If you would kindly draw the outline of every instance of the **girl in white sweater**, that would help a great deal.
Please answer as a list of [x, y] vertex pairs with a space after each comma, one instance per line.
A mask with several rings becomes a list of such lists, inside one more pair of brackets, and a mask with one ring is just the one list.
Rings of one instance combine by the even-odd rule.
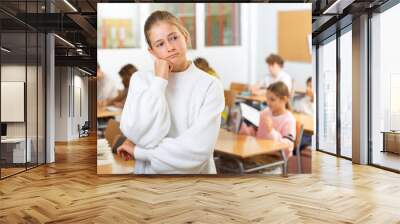
[[224, 101], [223, 88], [220, 82], [199, 69], [190, 61], [186, 57], [187, 47], [190, 42], [190, 37], [188, 32], [175, 16], [165, 11], [156, 11], [150, 15], [146, 21], [144, 29], [146, 40], [149, 46], [148, 50], [155, 58], [154, 72], [138, 72], [132, 77], [129, 92], [122, 114], [120, 129], [129, 140], [117, 149], [118, 154], [126, 159], [135, 158], [135, 174], [215, 174], [216, 170], [213, 158], [214, 147], [218, 136], [221, 120], [220, 115], [224, 107]]

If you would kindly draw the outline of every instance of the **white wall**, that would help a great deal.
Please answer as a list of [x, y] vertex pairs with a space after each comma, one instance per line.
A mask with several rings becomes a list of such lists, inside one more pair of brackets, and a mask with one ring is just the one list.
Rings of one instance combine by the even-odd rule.
[[66, 98], [64, 93], [68, 93], [68, 83], [69, 85], [68, 78], [68, 71], [67, 67], [56, 67], [55, 70], [55, 141], [66, 141], [67, 139], [68, 127], [67, 123], [68, 111], [68, 94]]
[[[276, 3], [272, 4], [258, 4], [255, 6], [257, 10], [256, 12], [256, 21], [251, 21], [257, 24], [258, 35], [256, 35], [256, 56], [253, 63], [256, 65], [256, 76], [253, 78], [258, 79], [269, 72], [265, 59], [270, 53], [278, 53], [278, 12], [281, 11], [306, 10], [311, 10], [311, 3], [300, 4], [286, 3]], [[312, 68], [311, 63], [305, 63], [289, 61], [285, 61], [284, 70], [295, 80], [294, 89], [305, 89], [306, 81], [308, 77], [312, 76]]]
[[[55, 122], [56, 126], [55, 141], [67, 141], [79, 138], [78, 137], [78, 124], [83, 125], [84, 122], [88, 120], [88, 82], [87, 77], [82, 77], [83, 73], [76, 69], [69, 67], [56, 67], [55, 72], [55, 84], [56, 88], [55, 95]], [[79, 108], [80, 104], [82, 108], [82, 117], [79, 112]], [[78, 92], [79, 88], [81, 97], [77, 97], [80, 96]], [[81, 102], [78, 102], [80, 98]]]
[[[189, 58], [194, 58], [200, 56], [206, 58], [219, 75], [225, 88], [229, 88], [231, 82], [255, 83], [261, 76], [268, 73], [265, 61], [266, 56], [272, 53], [277, 53], [277, 12], [280, 10], [303, 10], [307, 9], [311, 10], [311, 4], [241, 4], [241, 46], [215, 47], [204, 47], [204, 25], [205, 5], [199, 2], [196, 7], [197, 49], [188, 51]], [[103, 71], [114, 79], [118, 80], [118, 72], [121, 67], [127, 63], [131, 63], [138, 67], [139, 70], [151, 70], [153, 66], [152, 58], [147, 51], [147, 47], [142, 29], [146, 18], [149, 14], [149, 4], [134, 4], [140, 8], [140, 25], [141, 23], [140, 36], [141, 48], [131, 49], [98, 49], [98, 61]], [[308, 77], [312, 75], [312, 68], [311, 63], [300, 63], [287, 61], [285, 65], [285, 70], [295, 78], [295, 87], [305, 88], [305, 82]], [[114, 15], [117, 10], [106, 3], [98, 4], [98, 18], [108, 13], [108, 10], [113, 11]]]

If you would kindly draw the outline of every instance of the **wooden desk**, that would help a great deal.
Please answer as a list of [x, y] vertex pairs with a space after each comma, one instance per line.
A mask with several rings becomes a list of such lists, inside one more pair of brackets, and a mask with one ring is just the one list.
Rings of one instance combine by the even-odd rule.
[[310, 116], [305, 114], [294, 112], [293, 114], [296, 120], [301, 121], [303, 123], [304, 127], [304, 132], [309, 135], [313, 135], [314, 131], [314, 121], [313, 117]]
[[382, 152], [390, 152], [398, 154], [400, 154], [400, 132], [398, 131], [383, 131], [381, 132], [383, 135], [383, 148]]
[[[219, 136], [215, 148], [215, 153], [223, 156], [231, 158], [238, 165], [240, 173], [247, 173], [275, 166], [282, 166], [282, 174], [286, 176], [287, 159], [284, 154], [283, 150], [289, 146], [286, 144], [271, 140], [264, 139], [260, 139], [252, 136], [242, 135], [237, 134], [220, 128]], [[276, 152], [279, 152], [281, 156], [282, 160], [272, 163], [263, 165], [249, 169], [245, 169], [243, 162], [244, 159], [259, 155], [271, 154]]]
[[122, 109], [119, 111], [113, 111], [107, 110], [107, 107], [98, 107], [97, 110], [97, 118], [113, 117], [121, 115], [122, 111]]
[[104, 139], [98, 139], [97, 142], [97, 174], [134, 174], [134, 160], [130, 160], [126, 161], [122, 159], [117, 155], [112, 153], [111, 149], [106, 140]]
[[219, 136], [215, 148], [218, 152], [231, 155], [243, 159], [258, 155], [269, 154], [276, 152], [278, 152], [283, 149], [289, 146], [287, 145], [276, 141], [264, 139], [260, 139], [252, 136], [236, 134], [237, 133], [230, 132], [224, 129], [220, 129]]

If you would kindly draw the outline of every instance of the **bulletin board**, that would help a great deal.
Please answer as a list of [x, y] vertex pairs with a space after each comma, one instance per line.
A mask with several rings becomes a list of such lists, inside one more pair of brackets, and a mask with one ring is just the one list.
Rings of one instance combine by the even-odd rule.
[[311, 10], [304, 10], [300, 11], [284, 11], [278, 12], [278, 53], [281, 57], [287, 61], [292, 61], [305, 62], [310, 63], [312, 59], [311, 33], [312, 25], [312, 17]]

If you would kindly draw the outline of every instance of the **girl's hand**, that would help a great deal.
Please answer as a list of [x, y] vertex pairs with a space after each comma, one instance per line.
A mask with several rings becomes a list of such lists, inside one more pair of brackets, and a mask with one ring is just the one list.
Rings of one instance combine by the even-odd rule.
[[167, 61], [163, 59], [158, 59], [158, 57], [155, 61], [155, 72], [156, 76], [160, 77], [164, 79], [168, 80], [169, 74], [172, 70], [172, 65]]
[[121, 157], [121, 158], [125, 160], [129, 160], [134, 158], [134, 152], [135, 144], [127, 139], [122, 145], [117, 148], [117, 155]]
[[269, 117], [271, 116], [265, 116], [263, 119], [264, 125], [265, 123], [266, 130], [267, 132], [271, 132], [273, 128], [273, 123], [271, 118]]

